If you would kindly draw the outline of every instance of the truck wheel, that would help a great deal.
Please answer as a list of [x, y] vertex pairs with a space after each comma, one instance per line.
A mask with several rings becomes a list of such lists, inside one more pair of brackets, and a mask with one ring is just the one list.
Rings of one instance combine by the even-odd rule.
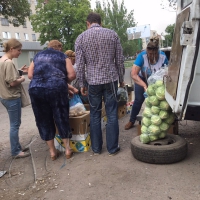
[[131, 140], [131, 150], [133, 155], [137, 160], [148, 163], [155, 164], [168, 164], [177, 162], [182, 160], [186, 157], [187, 153], [187, 145], [186, 140], [177, 135], [167, 134], [166, 138], [154, 141], [147, 144], [143, 144], [140, 140], [140, 136], [137, 136]]

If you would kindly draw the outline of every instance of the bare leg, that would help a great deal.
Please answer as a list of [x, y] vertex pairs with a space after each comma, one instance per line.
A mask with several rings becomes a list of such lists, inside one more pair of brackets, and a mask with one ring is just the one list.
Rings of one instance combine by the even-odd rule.
[[50, 154], [51, 157], [56, 156], [56, 149], [54, 143], [54, 139], [47, 141], [47, 144], [49, 148]]
[[67, 155], [71, 155], [72, 151], [69, 144], [69, 140], [70, 139], [66, 138], [61, 140], [63, 141], [66, 151], [65, 149], [65, 154]]

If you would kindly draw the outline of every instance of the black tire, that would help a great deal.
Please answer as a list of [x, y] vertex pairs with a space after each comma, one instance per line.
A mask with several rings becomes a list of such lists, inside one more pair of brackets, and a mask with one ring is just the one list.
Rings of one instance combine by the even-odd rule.
[[131, 140], [131, 150], [133, 155], [137, 160], [148, 163], [155, 164], [168, 164], [178, 162], [182, 160], [186, 157], [187, 153], [187, 143], [184, 138], [179, 137], [181, 136], [171, 134], [167, 134], [166, 138], [155, 141], [148, 144], [142, 144], [140, 140], [140, 136], [137, 136]]

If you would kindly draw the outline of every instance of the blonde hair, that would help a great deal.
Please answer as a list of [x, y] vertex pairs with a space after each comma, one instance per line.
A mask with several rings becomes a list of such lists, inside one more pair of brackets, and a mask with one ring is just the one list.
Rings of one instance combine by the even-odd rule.
[[3, 52], [7, 52], [12, 48], [16, 49], [17, 48], [21, 48], [22, 46], [22, 45], [17, 39], [13, 38], [9, 39], [7, 42], [3, 43], [4, 50], [3, 51]]
[[150, 38], [150, 42], [148, 43], [147, 47], [154, 48], [159, 48], [159, 37], [157, 36], [152, 37]]
[[60, 50], [61, 47], [62, 49], [62, 43], [57, 40], [51, 40], [48, 44], [48, 48], [52, 48], [56, 50]]
[[75, 60], [75, 52], [71, 50], [67, 50], [65, 53], [67, 56], [73, 60]]

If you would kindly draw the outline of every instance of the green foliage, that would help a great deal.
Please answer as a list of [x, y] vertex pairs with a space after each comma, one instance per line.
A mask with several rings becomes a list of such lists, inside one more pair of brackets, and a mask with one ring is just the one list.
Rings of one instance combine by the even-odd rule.
[[91, 9], [90, 8], [90, 4], [89, 0], [67, 0], [69, 1], [63, 0], [49, 0], [47, 4], [43, 4], [44, 0], [39, 0], [36, 9], [36, 14], [31, 16], [31, 21], [34, 31], [40, 33], [39, 41], [44, 44], [48, 41], [56, 39], [62, 42], [64, 51], [70, 49], [74, 50], [74, 43], [76, 39], [79, 34], [86, 30], [86, 16], [90, 13]]
[[175, 24], [170, 25], [172, 24], [169, 25], [167, 26], [165, 30], [165, 31], [167, 34], [165, 36], [165, 40], [163, 42], [163, 46], [166, 47], [172, 46], [173, 37], [175, 26]]
[[115, 31], [118, 35], [120, 39], [123, 49], [124, 56], [131, 56], [135, 54], [138, 50], [141, 50], [141, 41], [135, 40], [128, 40], [126, 30], [127, 32], [127, 28], [133, 27], [137, 25], [136, 24], [134, 20], [134, 12], [132, 9], [129, 14], [128, 12], [124, 5], [124, 0], [123, 0], [119, 4], [117, 0], [112, 0], [106, 4], [104, 0], [103, 2], [103, 6], [101, 6], [101, 4], [98, 0], [96, 3], [96, 7], [93, 12], [97, 12], [101, 14], [103, 27], [109, 28]]
[[0, 15], [4, 16], [9, 22], [10, 23], [15, 24], [13, 25], [18, 26], [25, 23], [25, 18], [30, 16], [30, 5], [27, 0], [0, 0]]

